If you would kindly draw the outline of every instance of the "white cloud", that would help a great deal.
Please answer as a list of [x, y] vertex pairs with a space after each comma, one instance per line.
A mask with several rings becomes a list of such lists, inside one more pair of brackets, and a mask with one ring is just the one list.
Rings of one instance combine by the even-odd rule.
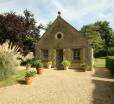
[[[99, 20], [107, 20], [111, 22], [111, 27], [112, 25], [114, 29], [114, 11], [114, 0], [9, 0], [11, 1], [5, 0], [0, 1], [0, 12], [2, 12], [6, 11], [13, 10], [19, 13], [26, 8], [30, 9], [35, 15], [36, 20], [37, 18], [38, 23], [41, 23], [45, 25], [48, 24], [49, 21], [53, 21], [56, 17], [57, 15], [57, 11], [61, 11], [62, 14], [61, 14], [63, 18], [64, 18], [69, 22], [73, 24], [73, 26], [77, 27], [78, 29], [82, 27], [82, 25], [83, 25], [87, 24], [92, 23]], [[5, 8], [6, 7], [8, 8]]]
[[[114, 11], [114, 1], [112, 0], [108, 1], [110, 0], [72, 0], [68, 1], [64, 0], [52, 0], [50, 3], [50, 5], [53, 5], [51, 9], [51, 10], [48, 11], [54, 12], [53, 15], [57, 16], [57, 11], [61, 11], [62, 15], [61, 13], [62, 17], [63, 17], [68, 21], [72, 23], [76, 26], [78, 24], [80, 24], [81, 27], [82, 25], [97, 21], [103, 20], [107, 20], [111, 22], [112, 21], [114, 22], [112, 17], [114, 16], [114, 13], [109, 11], [108, 9], [112, 9], [110, 10]], [[109, 12], [106, 15], [105, 11]], [[50, 0], [45, 0], [48, 1]], [[79, 26], [78, 28], [80, 28]]]

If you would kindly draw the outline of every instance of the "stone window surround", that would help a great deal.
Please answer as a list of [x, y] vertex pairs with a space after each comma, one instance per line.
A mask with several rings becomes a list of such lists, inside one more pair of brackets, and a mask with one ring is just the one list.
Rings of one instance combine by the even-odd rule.
[[[59, 40], [63, 39], [63, 35], [64, 36], [62, 32], [58, 32], [55, 34], [55, 38], [58, 40]], [[58, 35], [62, 35], [61, 36], [59, 39]]]

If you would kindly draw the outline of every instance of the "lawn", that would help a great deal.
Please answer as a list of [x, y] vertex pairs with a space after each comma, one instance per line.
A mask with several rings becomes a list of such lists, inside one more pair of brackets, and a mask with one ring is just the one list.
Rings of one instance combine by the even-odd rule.
[[16, 75], [14, 75], [6, 80], [0, 81], [0, 87], [4, 87], [12, 85], [18, 83], [19, 80], [23, 80], [25, 75], [25, 70], [17, 70], [15, 74]]
[[95, 58], [95, 66], [98, 67], [105, 67], [105, 59], [106, 61], [105, 57], [101, 57], [99, 58]]

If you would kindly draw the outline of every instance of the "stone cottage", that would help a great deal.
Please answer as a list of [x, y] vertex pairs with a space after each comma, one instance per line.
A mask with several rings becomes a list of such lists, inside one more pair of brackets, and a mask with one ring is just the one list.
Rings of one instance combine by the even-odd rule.
[[36, 57], [41, 60], [44, 64], [45, 66], [49, 60], [53, 62], [53, 67], [57, 67], [60, 68], [61, 66], [61, 62], [64, 60], [68, 60], [72, 63], [71, 64], [70, 68], [79, 68], [81, 63], [86, 63], [92, 66], [92, 50], [86, 39], [72, 26], [67, 22], [60, 16], [60, 12], [58, 12], [58, 15], [56, 19], [47, 30], [43, 35], [39, 41], [36, 46]]

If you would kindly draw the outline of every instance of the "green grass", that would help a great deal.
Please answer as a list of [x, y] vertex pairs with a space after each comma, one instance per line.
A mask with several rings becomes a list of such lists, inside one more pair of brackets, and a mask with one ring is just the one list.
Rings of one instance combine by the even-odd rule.
[[0, 87], [4, 87], [12, 85], [17, 84], [19, 80], [23, 80], [25, 75], [25, 72], [27, 71], [23, 70], [17, 70], [15, 74], [9, 78], [5, 80], [1, 81], [0, 82]]
[[105, 67], [105, 61], [106, 63], [105, 59], [106, 61], [105, 57], [101, 57], [99, 58], [95, 58], [95, 66], [98, 67]]

